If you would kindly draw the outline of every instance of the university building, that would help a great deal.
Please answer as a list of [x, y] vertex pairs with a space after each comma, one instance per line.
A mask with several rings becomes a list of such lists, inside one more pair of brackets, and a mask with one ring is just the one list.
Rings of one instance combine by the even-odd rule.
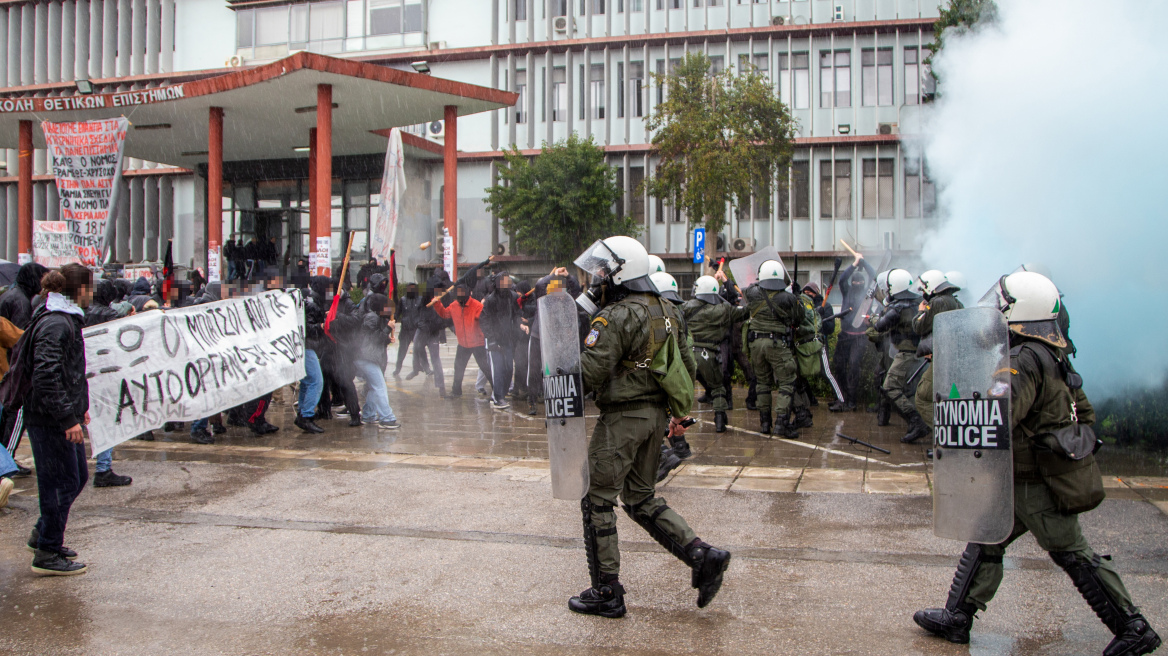
[[[354, 231], [354, 257], [364, 257], [370, 213], [376, 210], [386, 139], [334, 137], [329, 171], [324, 171], [308, 133], [331, 104], [332, 126], [361, 123], [361, 135], [418, 118], [408, 128], [400, 275], [433, 266], [440, 249], [418, 251], [413, 245], [436, 240], [445, 224], [458, 236], [459, 262], [476, 262], [496, 253], [516, 272], [544, 272], [552, 265], [518, 251], [483, 201], [506, 147], [532, 154], [573, 132], [589, 135], [605, 150], [625, 194], [615, 210], [644, 224], [641, 239], [687, 287], [697, 269], [692, 263], [692, 228], [685, 215], [640, 190], [657, 163], [644, 122], [666, 92], [656, 80], [688, 52], [707, 53], [715, 70], [756, 68], [766, 75], [799, 123], [793, 164], [744, 206], [733, 208], [724, 234], [708, 237], [709, 247], [735, 255], [771, 245], [781, 252], [800, 255], [801, 279], [828, 276], [841, 239], [865, 251], [914, 251], [935, 217], [935, 192], [913, 137], [921, 131], [922, 107], [932, 95], [923, 63], [937, 13], [936, 1], [920, 0], [326, 0], [316, 2], [191, 0], [54, 0], [0, 4], [0, 33], [8, 36], [0, 57], [0, 173], [0, 252], [13, 261], [20, 253], [17, 130], [6, 107], [28, 98], [74, 97], [88, 83], [100, 94], [159, 89], [247, 75], [295, 57], [333, 76], [334, 58], [360, 64], [367, 77], [384, 68], [407, 72], [409, 82], [348, 93], [343, 72], [331, 103], [322, 104], [303, 89], [287, 97], [254, 82], [249, 100], [226, 112], [220, 176], [210, 176], [205, 108], [189, 99], [172, 100], [175, 125], [142, 120], [168, 103], [124, 108], [132, 126], [114, 242], [114, 260], [130, 263], [160, 260], [167, 239], [174, 239], [177, 262], [204, 266], [209, 242], [274, 237], [290, 259], [309, 254], [320, 236], [330, 236], [331, 258], [340, 259], [345, 234]], [[45, 151], [33, 147], [31, 216], [54, 220], [57, 200]], [[411, 99], [418, 107], [403, 107], [416, 70], [434, 80], [426, 90], [451, 96]], [[206, 218], [219, 210], [205, 199], [221, 179], [221, 227]], [[434, 108], [458, 96], [457, 126]], [[37, 113], [37, 120], [81, 120], [88, 113]], [[328, 192], [329, 204], [310, 211], [314, 191]], [[194, 143], [185, 151], [158, 145], [165, 139]], [[331, 187], [310, 174], [331, 174]], [[135, 138], [153, 147], [131, 148]]]

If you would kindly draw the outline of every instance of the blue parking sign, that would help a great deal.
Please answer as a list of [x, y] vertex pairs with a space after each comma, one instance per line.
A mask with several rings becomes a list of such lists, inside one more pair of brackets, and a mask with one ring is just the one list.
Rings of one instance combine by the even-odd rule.
[[694, 231], [693, 254], [693, 263], [702, 263], [705, 259], [705, 228], [696, 228]]

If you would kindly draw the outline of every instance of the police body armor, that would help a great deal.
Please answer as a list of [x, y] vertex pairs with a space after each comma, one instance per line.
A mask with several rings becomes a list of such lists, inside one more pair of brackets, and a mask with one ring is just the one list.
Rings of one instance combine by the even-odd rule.
[[934, 495], [934, 533], [939, 537], [975, 543], [996, 544], [1009, 537], [1014, 523], [1013, 482], [1013, 456], [1011, 447], [1010, 390], [1011, 379], [1007, 324], [1005, 316], [995, 308], [976, 307], [939, 314], [934, 321]]
[[553, 498], [577, 501], [586, 494], [589, 487], [588, 438], [585, 427], [583, 388], [577, 303], [563, 288], [549, 285], [547, 294], [538, 300], [538, 318], [540, 326], [540, 347], [542, 356], [545, 409]]

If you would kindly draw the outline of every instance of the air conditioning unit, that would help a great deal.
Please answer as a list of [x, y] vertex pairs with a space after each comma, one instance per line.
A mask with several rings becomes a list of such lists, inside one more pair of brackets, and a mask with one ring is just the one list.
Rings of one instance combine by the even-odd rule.
[[844, 6], [841, 4], [836, 4], [834, 7], [833, 17], [833, 21], [845, 21]]
[[786, 25], [788, 20], [786, 16], [774, 16], [771, 20], [771, 26], [781, 26]]
[[495, 250], [495, 254], [499, 256], [504, 256], [509, 255], [509, 242], [501, 242], [497, 244]]
[[430, 41], [428, 49], [432, 51], [439, 50], [447, 48], [447, 42], [444, 40], [431, 42]]
[[440, 121], [433, 121], [429, 123], [426, 129], [427, 136], [432, 139], [439, 140], [444, 140], [445, 132], [445, 126], [444, 121], [438, 120]]
[[556, 33], [567, 33], [569, 17], [565, 16], [560, 16], [553, 19], [553, 28]]
[[883, 135], [891, 135], [898, 134], [898, 123], [880, 123], [878, 126], [878, 134]]
[[894, 232], [890, 231], [884, 231], [883, 236], [884, 250], [896, 250], [895, 243], [896, 245]]
[[850, 134], [851, 128], [850, 124], [839, 124], [837, 127], [837, 132], [842, 135], [846, 135]]
[[730, 252], [736, 252], [753, 251], [755, 246], [755, 240], [751, 238], [738, 237], [732, 240], [730, 246]]
[[238, 67], [243, 65], [243, 58], [239, 55], [233, 55], [225, 61], [225, 67]]
[[[434, 241], [433, 239], [434, 249], [434, 256], [440, 260], [442, 256], [442, 246], [443, 230], [445, 226], [445, 222], [442, 218], [435, 221]], [[465, 251], [463, 243], [467, 237], [463, 231], [464, 227], [464, 222], [460, 219], [458, 223], [457, 243], [458, 255], [463, 255]]]

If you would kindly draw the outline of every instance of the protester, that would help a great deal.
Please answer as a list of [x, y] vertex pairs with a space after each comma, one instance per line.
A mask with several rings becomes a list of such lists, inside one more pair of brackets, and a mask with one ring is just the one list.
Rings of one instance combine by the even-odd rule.
[[41, 292], [41, 279], [48, 270], [42, 265], [30, 262], [21, 266], [17, 273], [15, 282], [0, 298], [0, 317], [5, 318], [21, 330], [26, 329], [32, 315], [31, 299]]
[[305, 377], [299, 382], [296, 426], [306, 433], [317, 434], [325, 432], [314, 420], [324, 385], [324, 379], [319, 354], [327, 339], [324, 333], [324, 323], [326, 319], [326, 309], [320, 305], [312, 294], [307, 294], [304, 303], [305, 331]]
[[[21, 472], [23, 468], [18, 465], [4, 443], [0, 443], [0, 507], [4, 507], [7, 503], [8, 496], [14, 487], [14, 483], [10, 479], [15, 476], [28, 475]], [[8, 353], [16, 344], [23, 332], [7, 319], [0, 317], [0, 379], [9, 370]], [[3, 425], [4, 410], [0, 407], [0, 425]]]
[[29, 546], [36, 551], [31, 567], [35, 573], [51, 575], [70, 575], [84, 573], [87, 567], [72, 560], [77, 554], [64, 546], [64, 534], [70, 508], [88, 480], [88, 474], [84, 446], [84, 425], [89, 423], [89, 399], [83, 335], [84, 313], [81, 307], [89, 304], [92, 295], [90, 270], [80, 265], [68, 263], [60, 271], [46, 273], [41, 282], [46, 298], [45, 306], [37, 309], [31, 320], [31, 387], [24, 401], [24, 416], [37, 468], [37, 479], [41, 514], [30, 537]]
[[[117, 303], [117, 287], [109, 280], [99, 280], [94, 288], [91, 301], [85, 312], [85, 327], [99, 325], [134, 313], [133, 307], [128, 303]], [[127, 486], [132, 483], [132, 477], [119, 475], [112, 471], [112, 449], [108, 449], [96, 455], [94, 487], [110, 487]], [[115, 302], [119, 307], [112, 307]]]
[[520, 309], [510, 276], [505, 272], [499, 272], [494, 278], [493, 289], [484, 297], [482, 315], [480, 324], [484, 335], [490, 369], [490, 379], [492, 383], [492, 407], [499, 409], [508, 409], [507, 396], [510, 390], [514, 364], [514, 350], [519, 336]]
[[389, 403], [384, 373], [387, 362], [387, 347], [392, 339], [392, 306], [385, 295], [376, 293], [368, 296], [367, 310], [361, 318], [361, 324], [358, 334], [354, 367], [355, 373], [366, 382], [366, 397], [361, 416], [362, 422], [388, 429], [398, 429], [400, 425]]
[[352, 362], [348, 346], [349, 338], [359, 326], [359, 322], [349, 314], [348, 308], [353, 305], [344, 294], [338, 301], [338, 308], [332, 320], [327, 320], [327, 314], [332, 308], [330, 292], [335, 288], [328, 277], [319, 276], [311, 278], [310, 287], [313, 302], [320, 308], [328, 308], [322, 329], [326, 336], [316, 344], [321, 348], [317, 352], [325, 382], [315, 416], [325, 418], [331, 417], [331, 401], [335, 398], [342, 399], [347, 410], [343, 415], [349, 419], [349, 425], [353, 427], [362, 425], [360, 418], [360, 407], [356, 390], [353, 384]]
[[[426, 292], [421, 299], [422, 303], [419, 312], [414, 351], [413, 369], [405, 380], [411, 380], [423, 371], [428, 375], [432, 373], [434, 377], [434, 382], [441, 398], [446, 398], [443, 370], [438, 346], [446, 341], [446, 320], [439, 316], [432, 306], [433, 299], [441, 296], [447, 287], [443, 277], [430, 276]], [[427, 353], [429, 358], [427, 363]]]
[[514, 350], [514, 381], [512, 387], [512, 396], [513, 402], [517, 402], [528, 397], [529, 391], [528, 373], [530, 364], [530, 330], [537, 307], [534, 297], [534, 288], [530, 281], [524, 280], [515, 281], [516, 302], [519, 308], [519, 321]]
[[[409, 347], [419, 330], [419, 321], [421, 317], [423, 306], [422, 300], [419, 296], [417, 284], [411, 282], [406, 285], [404, 293], [397, 301], [395, 311], [395, 318], [398, 323], [398, 347], [395, 368], [393, 372], [394, 377], [399, 376]], [[415, 354], [419, 347], [425, 348], [420, 341], [415, 348]]]
[[440, 317], [452, 320], [458, 343], [455, 359], [454, 374], [450, 395], [455, 398], [462, 396], [462, 382], [467, 364], [472, 354], [481, 372], [489, 372], [490, 368], [486, 358], [485, 343], [479, 321], [483, 308], [482, 303], [472, 297], [468, 287], [461, 284], [455, 288], [455, 300], [448, 306], [444, 305], [440, 297], [435, 297], [429, 304]]

